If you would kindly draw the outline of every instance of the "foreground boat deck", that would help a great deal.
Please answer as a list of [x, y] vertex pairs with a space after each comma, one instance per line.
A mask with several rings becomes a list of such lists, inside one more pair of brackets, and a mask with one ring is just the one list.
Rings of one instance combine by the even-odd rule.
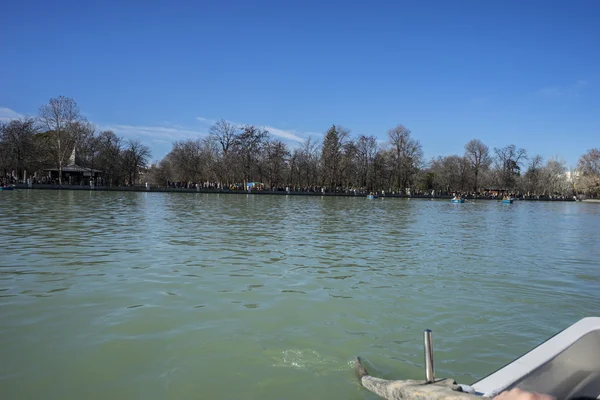
[[504, 390], [517, 387], [523, 390], [540, 392], [552, 395], [558, 399], [570, 399], [580, 397], [597, 398], [600, 394], [600, 317], [590, 317], [583, 319], [552, 337], [534, 349], [509, 364], [472, 385], [475, 390], [485, 396], [492, 397]]

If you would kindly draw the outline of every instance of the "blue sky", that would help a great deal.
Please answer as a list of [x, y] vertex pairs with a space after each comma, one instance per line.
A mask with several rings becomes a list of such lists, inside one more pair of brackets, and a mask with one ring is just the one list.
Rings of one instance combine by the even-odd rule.
[[191, 2], [113, 1], [24, 1], [3, 2], [0, 36], [0, 120], [24, 114], [36, 115], [38, 107], [59, 94], [74, 98], [88, 119], [103, 129], [110, 129], [127, 138], [139, 138], [151, 146], [155, 160], [169, 152], [172, 141], [206, 134], [211, 121], [220, 119], [265, 126], [292, 145], [311, 135], [317, 138], [334, 123], [350, 129], [353, 135], [372, 134], [385, 141], [387, 129], [403, 123], [423, 145], [426, 157], [463, 153], [464, 144], [474, 137], [495, 148], [513, 143], [545, 158], [559, 154], [572, 166], [588, 148], [600, 147], [600, 1], [467, 1], [355, 2], [343, 1], [199, 1]]

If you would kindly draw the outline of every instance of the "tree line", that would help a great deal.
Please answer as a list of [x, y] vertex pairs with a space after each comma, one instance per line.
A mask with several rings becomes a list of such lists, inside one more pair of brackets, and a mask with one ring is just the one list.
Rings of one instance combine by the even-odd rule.
[[429, 160], [424, 159], [422, 146], [407, 127], [399, 125], [389, 130], [385, 141], [380, 141], [373, 135], [352, 136], [349, 130], [341, 126], [333, 125], [326, 131], [321, 142], [309, 136], [297, 148], [292, 148], [265, 130], [252, 125], [239, 126], [223, 119], [215, 123], [206, 136], [174, 142], [171, 150], [160, 162], [150, 165], [150, 148], [137, 140], [127, 140], [110, 131], [99, 131], [82, 116], [75, 101], [61, 96], [40, 107], [38, 117], [25, 117], [0, 124], [0, 168], [6, 176], [14, 171], [18, 176], [51, 168], [60, 170], [65, 166], [73, 148], [77, 148], [78, 164], [83, 167], [101, 170], [104, 184], [112, 186], [140, 183], [140, 179], [162, 187], [173, 181], [187, 186], [196, 184], [223, 187], [242, 186], [249, 182], [260, 182], [273, 189], [345, 191], [352, 190], [419, 194], [466, 192], [480, 193], [486, 190], [505, 190], [515, 193], [546, 196], [570, 196], [578, 192], [593, 197], [600, 195], [600, 149], [589, 149], [579, 160], [576, 171], [569, 171], [565, 161], [555, 158], [546, 160], [512, 144], [492, 149], [476, 138], [465, 144], [463, 154], [439, 157]]
[[251, 125], [239, 126], [221, 119], [210, 128], [208, 136], [175, 142], [170, 152], [158, 163], [151, 168], [153, 178], [158, 183], [169, 181], [188, 183], [217, 182], [226, 187], [252, 181], [263, 182], [269, 188], [281, 189], [285, 187], [303, 191], [324, 188], [328, 191], [346, 191], [354, 189], [380, 192], [442, 194], [461, 192], [481, 193], [487, 190], [503, 190], [533, 196], [571, 196], [576, 193], [583, 193], [594, 197], [600, 195], [600, 149], [591, 149], [582, 156], [575, 171], [569, 171], [565, 161], [554, 158], [545, 160], [539, 155], [529, 156], [526, 150], [511, 144], [504, 147], [491, 149], [477, 138], [465, 144], [463, 154], [425, 160], [421, 144], [404, 125], [399, 125], [387, 131], [387, 141], [382, 143], [373, 135], [360, 135], [353, 138], [347, 129], [334, 125], [329, 128], [320, 143], [309, 136], [299, 147], [292, 149], [266, 131]]
[[27, 116], [0, 124], [0, 168], [3, 178], [16, 176], [20, 180], [37, 172], [39, 176], [38, 181], [43, 182], [50, 168], [58, 171], [58, 183], [62, 184], [62, 170], [67, 165], [72, 152], [76, 148], [77, 166], [102, 171], [102, 180], [105, 185], [116, 186], [134, 183], [139, 177], [140, 171], [149, 166], [151, 154], [149, 147], [136, 140], [127, 140], [110, 131], [100, 131], [82, 115], [76, 102], [72, 99], [61, 96], [52, 99], [46, 104], [40, 107], [37, 117]]

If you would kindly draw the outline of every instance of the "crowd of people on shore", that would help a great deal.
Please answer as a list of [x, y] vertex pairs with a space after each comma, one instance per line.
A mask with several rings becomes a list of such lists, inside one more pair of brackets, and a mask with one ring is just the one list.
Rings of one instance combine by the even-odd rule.
[[[172, 181], [168, 180], [163, 188], [211, 191], [239, 191], [262, 192], [278, 192], [316, 194], [368, 195], [387, 196], [416, 197], [425, 198], [449, 197], [464, 199], [513, 199], [536, 200], [570, 200], [577, 199], [574, 195], [546, 194], [541, 195], [528, 193], [522, 193], [505, 190], [495, 190], [469, 191], [463, 192], [459, 191], [413, 190], [415, 189], [397, 190], [392, 189], [376, 191], [365, 187], [353, 187], [297, 186], [293, 185], [283, 186], [279, 185], [271, 187], [262, 183], [240, 183], [226, 184], [219, 182], [194, 182]], [[30, 178], [32, 184], [44, 184], [59, 185], [58, 179], [46, 176], [40, 177], [34, 176]], [[28, 183], [19, 180], [11, 174], [0, 176], [0, 186], [14, 185]], [[74, 185], [78, 186], [89, 185], [89, 177], [85, 180], [79, 180], [75, 182], [62, 182], [63, 185]], [[94, 186], [102, 186], [102, 180], [98, 176]], [[148, 188], [149, 184], [145, 183], [140, 185], [140, 187]], [[129, 187], [134, 185], [128, 184], [123, 186]]]
[[[571, 196], [551, 194], [547, 195], [541, 195], [535, 194], [504, 191], [496, 192], [498, 191], [489, 192], [488, 190], [483, 192], [457, 192], [451, 193], [455, 198], [470, 199], [487, 199], [508, 200], [512, 199], [531, 200], [568, 200], [577, 199], [576, 195]], [[439, 193], [440, 196], [447, 195], [443, 193]], [[435, 197], [433, 193], [431, 197]]]
[[417, 190], [393, 190], [393, 189], [377, 191], [367, 188], [311, 186], [277, 186], [269, 187], [263, 184], [254, 184], [251, 186], [242, 183], [230, 184], [223, 184], [215, 182], [206, 182], [202, 183], [190, 182], [177, 182], [167, 181], [167, 188], [173, 188], [197, 190], [234, 191], [267, 192], [284, 192], [288, 193], [325, 194], [362, 195], [415, 197], [425, 198], [450, 197], [465, 199], [492, 199], [496, 200], [511, 199], [540, 200], [572, 200], [574, 196], [556, 195], [548, 195], [526, 194], [504, 190], [486, 190], [478, 192], [474, 191], [462, 192], [453, 191]]

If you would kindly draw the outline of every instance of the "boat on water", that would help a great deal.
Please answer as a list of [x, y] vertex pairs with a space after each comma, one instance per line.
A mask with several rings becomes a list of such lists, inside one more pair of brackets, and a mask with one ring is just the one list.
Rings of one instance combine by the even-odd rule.
[[452, 198], [451, 201], [453, 203], [464, 203], [465, 201], [464, 199], [460, 198]]
[[7, 186], [3, 187], [0, 187], [0, 190], [12, 190], [15, 188], [12, 186]]
[[512, 204], [514, 200], [515, 199], [509, 198], [511, 199], [502, 199], [501, 202], [503, 204]]
[[369, 194], [368, 196], [367, 194], [367, 199], [376, 199], [378, 196], [374, 194]]
[[452, 379], [436, 379], [434, 375], [433, 362], [433, 343], [430, 330], [426, 330], [424, 334], [425, 360], [425, 380], [385, 380], [370, 376], [358, 357], [354, 360], [355, 370], [362, 386], [386, 399], [430, 399], [475, 400], [483, 397], [492, 398], [504, 391], [516, 388], [526, 391], [548, 394], [560, 400], [600, 399], [600, 317], [588, 317], [579, 321], [548, 339], [540, 345], [489, 375], [469, 385], [459, 384]]

